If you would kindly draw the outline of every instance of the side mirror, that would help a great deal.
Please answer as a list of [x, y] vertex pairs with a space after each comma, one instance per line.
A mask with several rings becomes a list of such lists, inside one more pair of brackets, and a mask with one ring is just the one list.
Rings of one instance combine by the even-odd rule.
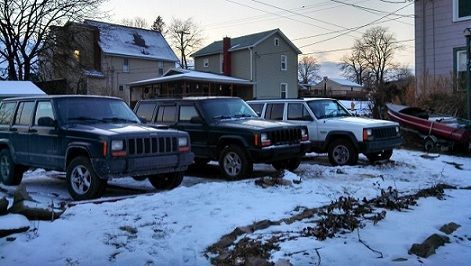
[[195, 124], [203, 124], [204, 121], [203, 120], [200, 116], [195, 116], [190, 119], [190, 123]]
[[55, 127], [56, 125], [56, 121], [53, 119], [49, 117], [40, 117], [38, 120], [38, 126], [47, 127]]

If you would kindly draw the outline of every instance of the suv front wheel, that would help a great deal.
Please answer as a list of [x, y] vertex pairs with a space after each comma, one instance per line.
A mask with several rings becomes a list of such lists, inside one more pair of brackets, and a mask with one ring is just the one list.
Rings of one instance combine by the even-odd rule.
[[219, 165], [224, 175], [227, 179], [234, 180], [245, 178], [251, 174], [253, 170], [253, 163], [248, 158], [245, 152], [239, 146], [235, 145], [228, 145], [221, 151], [219, 159]]
[[339, 139], [334, 141], [329, 145], [328, 152], [329, 161], [333, 166], [342, 165], [355, 165], [358, 159], [358, 154], [351, 142], [345, 139]]
[[11, 157], [10, 151], [7, 149], [3, 149], [0, 153], [0, 183], [2, 183], [6, 185], [19, 185], [21, 182], [25, 168], [21, 166], [17, 165], [15, 165]]
[[68, 190], [70, 194], [74, 200], [83, 200], [97, 198], [101, 196], [104, 192], [106, 187], [106, 180], [101, 180], [95, 172], [91, 164], [89, 158], [81, 156], [73, 159], [67, 167], [66, 177]]
[[149, 182], [157, 189], [169, 190], [178, 187], [182, 182], [184, 177], [183, 172], [175, 172], [177, 173], [172, 173], [162, 174], [151, 176], [148, 177]]

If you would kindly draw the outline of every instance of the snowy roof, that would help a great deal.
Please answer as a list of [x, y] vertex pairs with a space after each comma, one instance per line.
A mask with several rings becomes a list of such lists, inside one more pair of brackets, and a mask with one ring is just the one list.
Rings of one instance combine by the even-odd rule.
[[176, 62], [178, 59], [173, 51], [165, 39], [160, 32], [114, 24], [90, 20], [85, 20], [85, 24], [97, 27], [99, 29], [100, 35], [99, 45], [102, 51], [107, 54], [118, 55], [122, 55], [141, 58], [154, 59]]
[[[231, 38], [231, 47], [228, 51], [234, 51], [248, 48], [253, 47], [257, 45], [269, 37], [276, 33], [278, 33], [296, 52], [301, 53], [301, 51], [278, 29], [275, 29], [267, 31], [246, 35], [234, 38]], [[193, 57], [197, 57], [209, 55], [214, 54], [222, 53], [223, 47], [223, 40], [219, 41], [216, 41], [201, 49], [191, 55]]]
[[43, 91], [33, 83], [30, 81], [0, 81], [0, 97], [4, 98], [7, 97], [25, 96], [36, 95], [43, 95], [47, 94]]
[[148, 84], [159, 83], [178, 80], [208, 81], [213, 82], [231, 84], [243, 84], [247, 85], [252, 84], [250, 81], [233, 77], [211, 73], [192, 70], [180, 69], [171, 69], [165, 73], [164, 76], [155, 78], [138, 81], [129, 83], [128, 85], [131, 86], [147, 85]]
[[354, 87], [364, 87], [361, 85], [356, 83], [349, 80], [337, 78], [327, 78], [330, 80], [343, 86]]

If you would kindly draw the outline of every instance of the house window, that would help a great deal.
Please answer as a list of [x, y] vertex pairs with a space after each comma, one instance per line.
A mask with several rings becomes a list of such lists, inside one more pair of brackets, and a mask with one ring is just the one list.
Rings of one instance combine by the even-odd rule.
[[274, 46], [279, 46], [279, 38], [274, 38]]
[[288, 86], [287, 83], [281, 83], [280, 86], [280, 95], [282, 99], [286, 99], [288, 94], [288, 88], [287, 90]]
[[210, 67], [209, 66], [209, 59], [207, 58], [206, 57], [203, 61], [203, 66], [206, 68]]
[[281, 55], [281, 70], [287, 70], [287, 56], [285, 55]]
[[454, 59], [455, 63], [454, 69], [455, 71], [456, 82], [455, 87], [456, 90], [464, 90], [465, 88], [467, 64], [467, 55], [466, 50], [462, 49], [455, 49]]
[[159, 61], [158, 64], [158, 72], [160, 76], [163, 76], [164, 72], [164, 63], [163, 61]]
[[126, 58], [124, 58], [123, 61], [123, 72], [129, 72], [129, 60]]
[[453, 17], [454, 21], [458, 21], [467, 20], [471, 19], [471, 1], [467, 0], [453, 0]]

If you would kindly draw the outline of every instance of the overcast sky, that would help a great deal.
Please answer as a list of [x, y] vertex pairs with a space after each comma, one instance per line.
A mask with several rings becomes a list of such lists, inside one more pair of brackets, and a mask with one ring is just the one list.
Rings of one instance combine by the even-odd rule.
[[[347, 49], [351, 47], [354, 39], [359, 37], [369, 27], [377, 25], [386, 26], [392, 32], [405, 48], [396, 54], [396, 61], [414, 68], [414, 36], [413, 1], [401, 0], [389, 0], [385, 2], [381, 0], [292, 0], [288, 1], [276, 0], [182, 0], [110, 0], [102, 8], [110, 13], [108, 20], [118, 22], [124, 18], [144, 17], [150, 24], [159, 14], [168, 23], [174, 18], [186, 19], [191, 17], [200, 25], [204, 33], [204, 45], [221, 39], [225, 36], [234, 37], [271, 29], [280, 28], [304, 54], [313, 54], [322, 64], [321, 72], [325, 75], [334, 76], [336, 71], [331, 62], [338, 62], [343, 55], [349, 53]], [[396, 4], [386, 2], [397, 2]]]

